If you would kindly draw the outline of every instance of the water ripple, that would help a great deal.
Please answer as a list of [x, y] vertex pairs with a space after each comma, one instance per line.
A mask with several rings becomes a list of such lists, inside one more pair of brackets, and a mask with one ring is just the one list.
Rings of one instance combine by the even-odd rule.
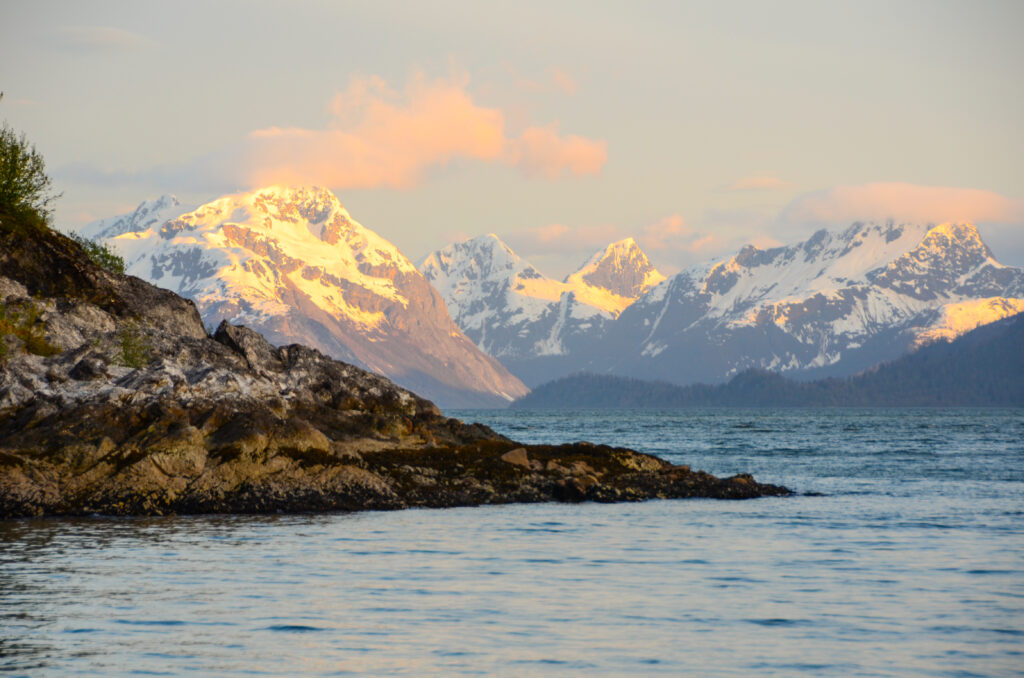
[[608, 505], [529, 505], [446, 510], [293, 516], [230, 516], [0, 521], [0, 672], [22, 675], [558, 675], [616, 676], [655, 673], [667, 675], [1019, 675], [1024, 645], [1024, 416], [1021, 410], [822, 411], [766, 410], [624, 413], [477, 412], [464, 415], [531, 443], [583, 439], [638, 448], [724, 476], [743, 471], [801, 492], [797, 496], [748, 502], [670, 501]]

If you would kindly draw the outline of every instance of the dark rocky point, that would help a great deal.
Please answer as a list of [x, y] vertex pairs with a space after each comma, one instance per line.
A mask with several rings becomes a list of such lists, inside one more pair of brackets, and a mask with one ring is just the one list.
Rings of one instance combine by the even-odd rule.
[[192, 302], [135, 278], [107, 272], [94, 264], [77, 244], [52, 231], [27, 229], [0, 214], [0, 335], [0, 519], [39, 515], [292, 512], [462, 506], [516, 502], [632, 501], [654, 498], [707, 497], [739, 499], [790, 493], [785, 488], [757, 483], [748, 475], [722, 479], [631, 450], [579, 443], [556, 446], [518, 444], [481, 425], [447, 418], [431, 403], [381, 377], [299, 345], [275, 347], [254, 331], [224, 323], [209, 337]]

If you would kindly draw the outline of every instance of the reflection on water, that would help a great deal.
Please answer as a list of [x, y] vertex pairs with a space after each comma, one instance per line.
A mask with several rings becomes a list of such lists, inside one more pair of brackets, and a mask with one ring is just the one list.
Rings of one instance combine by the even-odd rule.
[[962, 410], [889, 414], [876, 411], [533, 415], [526, 413], [475, 413], [471, 416], [523, 440], [592, 439], [640, 447], [722, 474], [751, 470], [760, 478], [823, 494], [743, 502], [673, 501], [612, 505], [545, 505], [326, 515], [0, 521], [0, 670], [17, 675], [342, 675], [371, 674], [544, 675], [715, 674], [912, 675], [1010, 675], [1021, 672], [1024, 632], [1024, 413]]

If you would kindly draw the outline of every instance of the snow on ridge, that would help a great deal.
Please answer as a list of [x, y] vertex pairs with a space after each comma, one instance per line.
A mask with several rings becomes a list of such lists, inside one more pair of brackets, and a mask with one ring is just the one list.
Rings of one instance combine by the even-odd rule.
[[729, 258], [689, 268], [673, 277], [700, 281], [698, 292], [710, 296], [709, 311], [714, 315], [726, 315], [738, 307], [773, 306], [806, 299], [819, 294], [827, 297], [857, 285], [870, 286], [872, 273], [899, 265], [900, 260], [922, 250], [943, 251], [932, 243], [935, 238], [943, 233], [956, 233], [955, 245], [972, 245], [976, 242], [985, 247], [972, 225], [939, 225], [888, 222], [858, 222], [839, 232], [820, 230], [803, 242], [764, 250], [748, 245]]
[[79, 228], [77, 232], [81, 236], [92, 240], [104, 239], [130, 232], [139, 232], [158, 226], [188, 210], [173, 194], [165, 194], [156, 199], [143, 201], [130, 213], [118, 216], [93, 221]]
[[617, 316], [627, 307], [657, 284], [664, 280], [665, 276], [656, 270], [633, 238], [629, 237], [612, 243], [592, 255], [578, 270], [566, 277], [565, 283], [581, 302]]
[[[263, 333], [273, 342], [307, 344], [337, 358], [379, 371], [430, 398], [452, 398], [488, 402], [494, 396], [523, 395], [527, 388], [505, 369], [472, 346], [447, 313], [439, 295], [395, 245], [355, 220], [328, 189], [312, 186], [271, 186], [217, 198], [190, 210], [176, 209], [174, 214], [140, 228], [127, 228], [103, 240], [124, 255], [129, 273], [195, 300], [206, 327], [214, 327], [222, 320], [245, 323]], [[152, 212], [153, 204], [147, 200], [136, 212]]]
[[[943, 338], [952, 338], [974, 328], [1024, 310], [1024, 270], [999, 265], [971, 223], [899, 224], [891, 221], [883, 223], [856, 223], [839, 232], [819, 231], [800, 243], [763, 250], [747, 245], [732, 256], [685, 270], [652, 289], [632, 306], [628, 320], [639, 329], [616, 328], [642, 349], [631, 359], [643, 367], [673, 345], [728, 345], [736, 336], [736, 354], [722, 354], [734, 371], [754, 366], [785, 371], [827, 367], [841, 362], [851, 350], [905, 351], [908, 339], [912, 347]], [[698, 365], [675, 368], [667, 363], [660, 368], [685, 374], [703, 373]], [[756, 337], [768, 344], [760, 347], [741, 337]], [[800, 347], [781, 352], [777, 349], [791, 341]]]
[[1024, 298], [991, 297], [991, 298], [974, 299], [946, 304], [939, 309], [939, 319], [919, 333], [915, 339], [915, 348], [941, 340], [950, 341], [978, 327], [1024, 311]]
[[[491, 233], [446, 246], [424, 257], [419, 263], [419, 269], [442, 295], [456, 323], [481, 349], [497, 357], [524, 357], [568, 354], [574, 341], [596, 340], [615, 317], [639, 295], [625, 296], [601, 284], [605, 281], [613, 283], [620, 277], [628, 285], [645, 291], [661, 279], [632, 238], [613, 243], [590, 257], [580, 270], [561, 281], [547, 277], [515, 252], [497, 236]], [[595, 274], [605, 276], [605, 280], [587, 278]]]
[[364, 309], [356, 288], [407, 307], [410, 301], [400, 292], [393, 279], [396, 274], [417, 274], [414, 266], [394, 245], [353, 219], [331, 192], [321, 187], [275, 186], [224, 196], [185, 212], [172, 196], [142, 203], [132, 214], [96, 222], [90, 233], [95, 233], [126, 258], [128, 272], [200, 301], [208, 308], [242, 298], [248, 307], [262, 316], [280, 315], [288, 311], [281, 300], [298, 291], [330, 315], [347, 318], [368, 331], [378, 330], [385, 322], [384, 314], [370, 307]]

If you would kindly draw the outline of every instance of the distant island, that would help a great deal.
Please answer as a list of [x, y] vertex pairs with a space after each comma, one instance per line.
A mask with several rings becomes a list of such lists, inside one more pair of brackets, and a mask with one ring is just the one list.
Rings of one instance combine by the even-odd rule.
[[852, 377], [797, 381], [769, 371], [753, 369], [742, 372], [725, 384], [680, 386], [661, 381], [645, 381], [626, 377], [581, 373], [545, 383], [511, 405], [515, 409], [666, 409], [709, 406], [716, 407], [947, 406], [1024, 406], [1024, 312], [974, 330], [951, 342], [939, 341], [898, 359]]

